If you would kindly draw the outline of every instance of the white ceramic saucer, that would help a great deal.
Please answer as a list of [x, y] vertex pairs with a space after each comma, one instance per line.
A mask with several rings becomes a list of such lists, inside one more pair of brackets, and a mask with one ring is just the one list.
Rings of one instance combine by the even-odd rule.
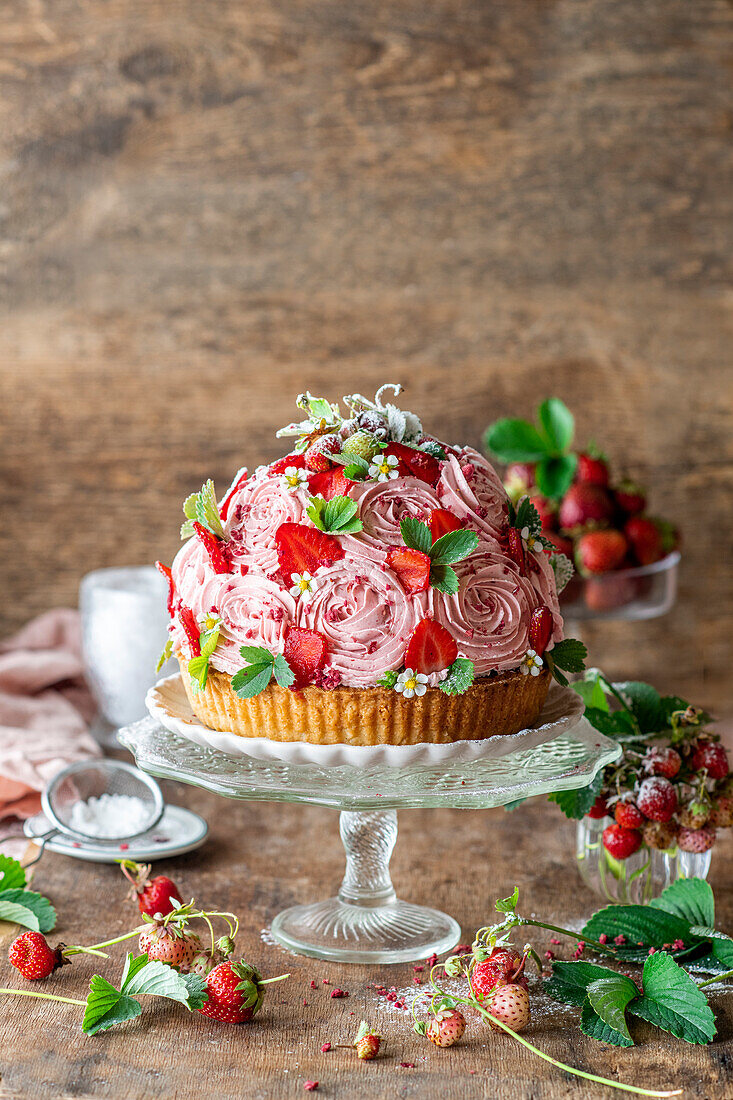
[[533, 727], [515, 734], [447, 744], [423, 744], [404, 746], [383, 745], [366, 747], [343, 744], [316, 745], [305, 742], [281, 742], [263, 738], [248, 738], [213, 730], [202, 724], [193, 712], [184, 689], [181, 673], [160, 680], [148, 693], [145, 703], [151, 715], [167, 729], [199, 744], [236, 756], [295, 764], [311, 763], [329, 767], [345, 765], [366, 768], [376, 765], [403, 767], [419, 764], [432, 765], [501, 756], [534, 748], [572, 729], [582, 719], [584, 702], [576, 692], [552, 683], [543, 710]]
[[[155, 827], [148, 832], [121, 844], [97, 843], [90, 841], [76, 842], [71, 837], [60, 834], [47, 841], [46, 850], [90, 862], [111, 863], [124, 858], [145, 862], [181, 855], [196, 849], [204, 843], [208, 833], [208, 825], [201, 816], [185, 808], [173, 805], [167, 805], [162, 817]], [[38, 813], [24, 822], [24, 833], [30, 839], [42, 835], [52, 828], [44, 813]]]

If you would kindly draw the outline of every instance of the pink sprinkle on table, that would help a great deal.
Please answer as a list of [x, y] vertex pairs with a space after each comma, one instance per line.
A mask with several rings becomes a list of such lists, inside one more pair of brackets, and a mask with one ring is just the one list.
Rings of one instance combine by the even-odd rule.
[[304, 1090], [312, 1092], [318, 1090], [319, 1085], [319, 1081], [309, 1081], [304, 1082], [303, 1086]]
[[324, 1053], [328, 1052], [332, 1049], [331, 1044], [330, 1042], [327, 1042], [323, 1044], [321, 1048], [321, 1052]]

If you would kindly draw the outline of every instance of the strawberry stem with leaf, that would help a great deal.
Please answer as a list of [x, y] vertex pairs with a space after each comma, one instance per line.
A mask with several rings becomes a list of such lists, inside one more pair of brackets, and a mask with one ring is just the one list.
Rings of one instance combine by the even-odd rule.
[[559, 500], [564, 496], [571, 484], [577, 467], [578, 456], [570, 450], [574, 434], [574, 417], [567, 407], [559, 398], [548, 398], [537, 407], [537, 426], [519, 418], [503, 418], [488, 426], [484, 436], [484, 445], [503, 463], [536, 463], [535, 475], [539, 492], [549, 499]]
[[459, 589], [458, 576], [451, 566], [468, 557], [478, 546], [478, 537], [475, 532], [463, 528], [448, 532], [434, 542], [429, 526], [416, 518], [410, 517], [401, 521], [400, 528], [404, 543], [407, 547], [425, 553], [430, 559], [430, 568], [429, 581], [430, 585], [445, 594], [455, 594]]
[[295, 675], [288, 662], [282, 654], [274, 655], [263, 647], [243, 646], [239, 648], [241, 655], [249, 665], [235, 673], [231, 681], [231, 688], [242, 699], [252, 698], [264, 691], [273, 677], [281, 687], [290, 687], [295, 681]]

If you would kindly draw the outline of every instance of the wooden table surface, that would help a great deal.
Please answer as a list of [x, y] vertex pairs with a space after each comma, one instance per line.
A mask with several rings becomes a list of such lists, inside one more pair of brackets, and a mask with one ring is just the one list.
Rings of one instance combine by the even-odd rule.
[[[272, 943], [267, 931], [275, 913], [289, 904], [326, 897], [337, 889], [344, 865], [335, 811], [271, 803], [227, 803], [206, 792], [167, 783], [167, 798], [202, 812], [211, 825], [211, 837], [201, 851], [155, 866], [175, 877], [185, 895], [239, 913], [243, 924], [238, 947], [268, 976], [290, 971], [291, 979], [270, 989], [264, 1009], [251, 1026], [225, 1026], [164, 1004], [109, 1033], [88, 1039], [80, 1031], [81, 1008], [2, 998], [0, 1017], [0, 1097], [40, 1100], [69, 1096], [137, 1100], [149, 1097], [279, 1100], [304, 1096], [304, 1080], [318, 1080], [318, 1096], [355, 1100], [374, 1097], [552, 1100], [623, 1095], [567, 1076], [524, 1051], [516, 1042], [472, 1020], [460, 1045], [441, 1052], [412, 1032], [408, 1016], [375, 993], [374, 983], [412, 991], [416, 974], [411, 964], [391, 967], [342, 966], [293, 956]], [[391, 866], [399, 896], [446, 909], [461, 922], [465, 940], [492, 917], [493, 902], [518, 884], [524, 911], [578, 929], [599, 902], [580, 883], [571, 858], [575, 828], [544, 800], [534, 800], [514, 811], [406, 811], [400, 814], [400, 835]], [[711, 1000], [718, 1019], [719, 1038], [708, 1047], [690, 1046], [636, 1020], [631, 1027], [638, 1046], [625, 1051], [586, 1040], [576, 1025], [577, 1013], [534, 993], [534, 1020], [525, 1035], [548, 1053], [579, 1068], [651, 1088], [685, 1088], [684, 1096], [724, 1100], [733, 1093], [733, 998], [721, 993]], [[37, 868], [34, 882], [59, 908], [58, 937], [67, 943], [97, 942], [126, 930], [134, 916], [118, 869], [47, 854]], [[718, 927], [733, 929], [733, 842], [725, 833], [714, 853], [711, 881], [717, 892]], [[375, 1062], [361, 1063], [349, 1049], [320, 1053], [323, 1042], [350, 1042], [362, 1017], [382, 1031], [383, 1051]], [[82, 998], [96, 964], [81, 957], [42, 987]], [[4, 944], [0, 961], [0, 985], [18, 986], [21, 981], [6, 961]], [[107, 967], [114, 978], [120, 974], [124, 950], [121, 944]], [[569, 958], [575, 945], [570, 939], [555, 951]], [[330, 998], [335, 986], [349, 991], [348, 999]], [[547, 941], [540, 936], [532, 941], [544, 951]]]

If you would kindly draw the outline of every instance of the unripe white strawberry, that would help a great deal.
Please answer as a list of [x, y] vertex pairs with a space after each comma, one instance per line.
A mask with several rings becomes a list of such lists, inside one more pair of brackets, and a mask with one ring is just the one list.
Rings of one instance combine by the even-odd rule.
[[[530, 1021], [530, 1005], [528, 991], [521, 986], [514, 984], [508, 984], [497, 987], [485, 1002], [485, 1008], [498, 1020], [517, 1032], [523, 1030]], [[501, 1030], [495, 1022], [489, 1020], [490, 1025], [497, 1030]]]
[[439, 1047], [450, 1047], [459, 1041], [465, 1030], [465, 1019], [460, 1011], [455, 1008], [445, 1008], [435, 1014], [428, 1025], [426, 1034], [430, 1041]]
[[378, 444], [374, 437], [364, 430], [359, 430], [348, 438], [344, 443], [342, 449], [342, 453], [355, 456], [368, 461], [376, 455], [379, 449]]
[[202, 952], [202, 943], [196, 934], [184, 931], [173, 924], [165, 925], [159, 922], [151, 922], [150, 927], [145, 929], [139, 937], [139, 948], [151, 961], [155, 960], [163, 962], [184, 973], [188, 973], [193, 962]]

